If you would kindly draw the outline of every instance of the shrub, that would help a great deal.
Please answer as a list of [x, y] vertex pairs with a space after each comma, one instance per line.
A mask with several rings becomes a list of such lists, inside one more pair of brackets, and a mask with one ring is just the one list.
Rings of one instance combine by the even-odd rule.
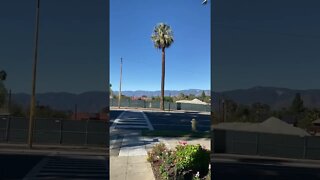
[[208, 173], [208, 169], [210, 161], [210, 153], [208, 150], [204, 149], [199, 145], [178, 145], [176, 148], [176, 162], [177, 172], [180, 174], [187, 174], [192, 173], [190, 174], [195, 174], [198, 172], [200, 173], [200, 177], [202, 177]]

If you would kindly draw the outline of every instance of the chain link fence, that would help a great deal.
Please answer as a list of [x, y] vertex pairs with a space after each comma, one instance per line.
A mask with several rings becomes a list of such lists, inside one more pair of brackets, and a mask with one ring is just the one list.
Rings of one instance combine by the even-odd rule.
[[[210, 112], [211, 110], [211, 106], [209, 105], [194, 104], [182, 103], [169, 102], [165, 101], [164, 104], [165, 111], [166, 110], [170, 111], [173, 110], [184, 110], [195, 111]], [[121, 99], [121, 104], [120, 102], [121, 107], [143, 108], [155, 108], [159, 109], [160, 107], [160, 101], [155, 101], [137, 100], [125, 99]], [[118, 99], [110, 99], [110, 106], [113, 107], [117, 107], [118, 105]]]
[[[86, 146], [107, 147], [108, 143], [108, 122], [103, 121], [99, 120], [75, 120], [53, 119], [35, 119], [34, 129], [33, 136], [33, 144], [54, 145], [65, 145]], [[27, 143], [28, 135], [29, 120], [25, 118], [13, 117], [1, 115], [0, 118], [0, 143]]]
[[306, 159], [320, 159], [320, 136], [305, 136], [303, 137], [295, 135], [274, 134], [268, 133], [247, 132], [243, 131], [223, 130], [213, 129], [213, 142], [214, 152], [217, 153], [243, 154], [246, 155], [257, 155], [279, 157], [287, 158]]

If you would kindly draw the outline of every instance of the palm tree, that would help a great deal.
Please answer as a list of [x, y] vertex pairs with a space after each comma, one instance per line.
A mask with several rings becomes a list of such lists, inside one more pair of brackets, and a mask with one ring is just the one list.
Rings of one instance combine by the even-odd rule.
[[0, 70], [0, 81], [2, 81], [6, 80], [7, 74], [3, 69], [1, 72]]
[[174, 41], [173, 37], [173, 33], [169, 25], [163, 23], [159, 23], [154, 29], [153, 33], [151, 37], [151, 38], [154, 43], [155, 48], [163, 50], [162, 51], [162, 67], [161, 86], [161, 92], [160, 105], [160, 109], [164, 110], [164, 92], [165, 74], [165, 49], [170, 47], [171, 45]]

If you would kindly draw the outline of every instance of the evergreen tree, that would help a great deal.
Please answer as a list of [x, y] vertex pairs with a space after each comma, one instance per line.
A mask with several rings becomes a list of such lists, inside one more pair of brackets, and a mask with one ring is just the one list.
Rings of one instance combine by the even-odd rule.
[[305, 109], [303, 103], [303, 101], [301, 97], [300, 93], [296, 93], [296, 95], [293, 101], [292, 102], [290, 109], [290, 113], [294, 116], [295, 122], [294, 121], [294, 126], [297, 126], [298, 124], [299, 118], [300, 120], [302, 116]]
[[303, 100], [302, 99], [300, 93], [296, 93], [296, 95], [293, 101], [292, 102], [290, 109], [293, 114], [299, 114], [303, 112], [304, 110]]
[[202, 91], [201, 98], [202, 101], [205, 101], [206, 97], [206, 95], [204, 91]]

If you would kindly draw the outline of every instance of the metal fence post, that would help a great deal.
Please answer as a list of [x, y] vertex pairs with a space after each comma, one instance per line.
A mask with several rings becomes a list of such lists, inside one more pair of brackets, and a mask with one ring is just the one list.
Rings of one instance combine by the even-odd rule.
[[9, 138], [10, 126], [11, 117], [9, 116], [7, 119], [6, 133], [6, 142], [8, 143], [9, 142]]
[[59, 143], [61, 146], [62, 143], [62, 141], [63, 137], [62, 139], [63, 131], [63, 120], [60, 120], [60, 132]]
[[307, 145], [307, 138], [305, 135], [303, 138], [304, 142], [303, 151], [303, 159], [307, 158], [306, 157]]
[[236, 145], [235, 142], [235, 135], [233, 131], [232, 136], [232, 152], [230, 153], [235, 153], [235, 148], [236, 150], [235, 145]]
[[259, 142], [260, 134], [258, 133], [256, 133], [256, 155], [259, 155]]
[[85, 134], [86, 132], [85, 137], [85, 145], [89, 144], [88, 143], [88, 124], [89, 120], [86, 120], [86, 130]]
[[9, 115], [8, 115], [7, 119], [6, 134], [6, 141], [8, 144], [9, 138], [10, 127], [11, 115], [11, 88], [9, 91], [8, 110]]

